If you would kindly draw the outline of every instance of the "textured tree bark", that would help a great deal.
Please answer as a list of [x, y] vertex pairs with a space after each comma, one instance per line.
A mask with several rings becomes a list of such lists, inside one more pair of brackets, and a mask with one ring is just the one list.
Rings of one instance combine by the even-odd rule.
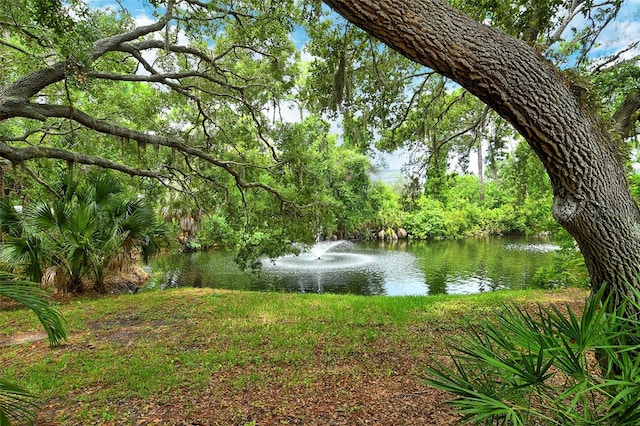
[[326, 4], [350, 21], [409, 58], [451, 78], [486, 103], [512, 124], [528, 142], [542, 161], [550, 177], [554, 193], [554, 216], [575, 238], [584, 256], [592, 281], [592, 291], [597, 291], [602, 285], [618, 299], [622, 294], [629, 294], [630, 286], [639, 287], [640, 263], [640, 239], [639, 210], [628, 190], [621, 161], [612, 138], [594, 110], [582, 101], [579, 94], [553, 65], [527, 44], [469, 18], [440, 0], [325, 0]]

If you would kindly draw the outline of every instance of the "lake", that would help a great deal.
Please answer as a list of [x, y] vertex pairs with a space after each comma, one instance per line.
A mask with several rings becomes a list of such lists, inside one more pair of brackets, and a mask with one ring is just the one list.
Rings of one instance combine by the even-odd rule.
[[551, 265], [556, 246], [547, 239], [520, 237], [488, 237], [465, 239], [390, 243], [341, 241], [320, 243], [298, 256], [291, 255], [273, 260], [264, 259], [262, 271], [256, 274], [242, 271], [235, 265], [233, 251], [219, 249], [203, 252], [168, 255], [157, 258], [150, 265], [155, 274], [146, 287], [150, 289], [161, 289], [177, 287], [208, 287], [234, 290], [375, 295], [409, 295], [466, 294], [503, 289], [522, 289], [534, 286], [533, 277], [538, 268]]

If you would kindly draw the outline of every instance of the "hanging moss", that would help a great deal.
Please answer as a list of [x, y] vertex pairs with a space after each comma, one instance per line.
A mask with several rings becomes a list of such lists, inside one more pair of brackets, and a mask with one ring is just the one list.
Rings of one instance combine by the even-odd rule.
[[337, 112], [338, 107], [342, 104], [344, 97], [345, 80], [346, 72], [346, 53], [344, 49], [340, 56], [338, 66], [335, 74], [334, 75], [334, 82], [332, 90], [332, 95], [330, 109]]

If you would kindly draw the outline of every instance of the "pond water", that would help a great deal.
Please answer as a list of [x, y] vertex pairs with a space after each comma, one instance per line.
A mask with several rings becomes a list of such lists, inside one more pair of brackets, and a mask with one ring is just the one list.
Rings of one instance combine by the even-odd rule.
[[343, 241], [319, 243], [298, 256], [291, 255], [273, 260], [264, 259], [262, 271], [256, 274], [241, 271], [234, 262], [233, 251], [220, 250], [165, 256], [156, 259], [150, 266], [154, 272], [160, 272], [147, 285], [151, 290], [186, 286], [258, 291], [327, 293], [373, 295], [469, 294], [500, 289], [520, 289], [533, 287], [532, 278], [538, 268], [550, 265], [556, 246], [547, 239], [516, 237], [492, 237], [467, 239], [418, 242], [402, 242], [390, 244]]

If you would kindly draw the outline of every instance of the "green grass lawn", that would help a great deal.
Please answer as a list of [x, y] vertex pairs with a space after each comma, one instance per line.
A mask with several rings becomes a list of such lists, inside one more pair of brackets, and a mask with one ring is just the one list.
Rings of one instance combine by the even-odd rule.
[[[320, 388], [328, 400], [317, 401], [346, 419], [365, 418], [368, 412], [367, 404], [384, 406], [384, 392], [402, 382], [415, 393], [420, 392], [423, 367], [435, 358], [443, 359], [448, 343], [460, 329], [489, 316], [504, 303], [520, 304], [558, 302], [580, 303], [588, 293], [582, 290], [536, 291], [503, 291], [468, 296], [387, 297], [236, 292], [205, 289], [180, 289], [167, 291], [78, 300], [59, 306], [66, 320], [69, 337], [60, 348], [49, 348], [45, 340], [29, 341], [28, 336], [41, 331], [35, 318], [29, 311], [19, 310], [0, 312], [0, 375], [42, 396], [41, 424], [147, 424], [157, 420], [162, 424], [180, 424], [177, 419], [191, 419], [191, 424], [304, 424], [306, 418], [309, 423], [321, 424], [319, 407], [308, 401]], [[362, 399], [358, 393], [367, 391], [377, 395]], [[341, 397], [347, 404], [344, 409], [339, 409]], [[297, 408], [291, 406], [297, 397], [301, 405]], [[20, 337], [27, 337], [24, 343], [15, 343]]]

